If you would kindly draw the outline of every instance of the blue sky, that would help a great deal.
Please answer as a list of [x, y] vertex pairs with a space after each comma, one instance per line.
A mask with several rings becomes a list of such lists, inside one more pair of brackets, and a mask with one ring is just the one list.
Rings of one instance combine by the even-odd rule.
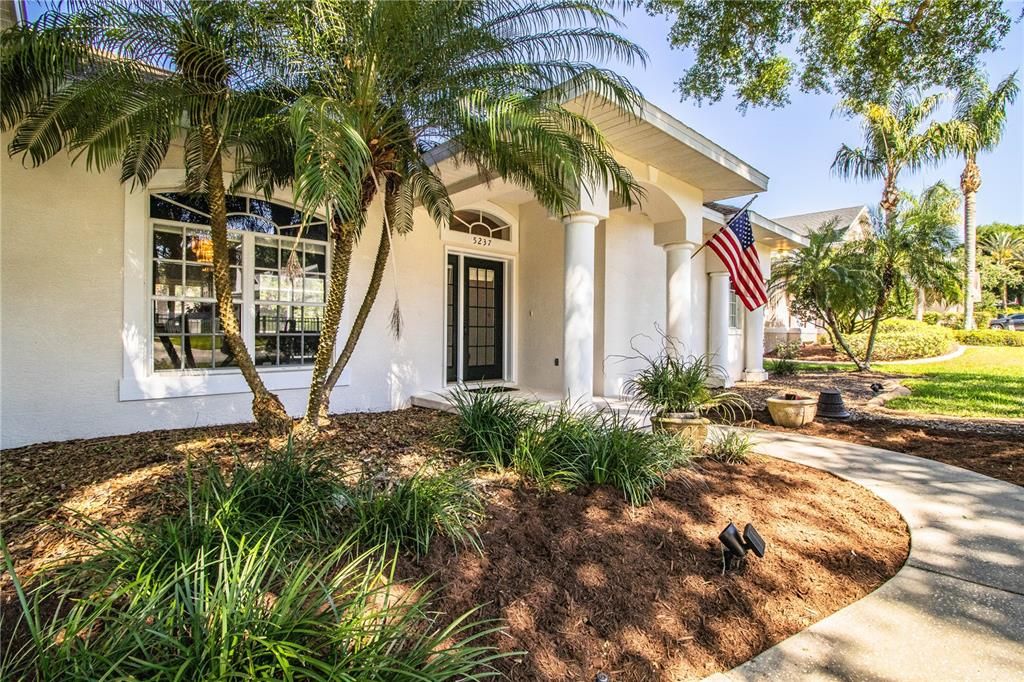
[[[856, 121], [831, 116], [837, 97], [793, 92], [790, 105], [778, 110], [749, 108], [745, 115], [736, 110], [735, 100], [724, 98], [720, 103], [699, 107], [691, 101], [681, 102], [674, 83], [693, 60], [693, 54], [669, 48], [667, 38], [670, 21], [663, 17], [650, 17], [638, 9], [626, 13], [624, 34], [650, 53], [648, 67], [620, 68], [650, 101], [770, 176], [769, 190], [758, 198], [751, 208], [770, 218], [860, 204], [876, 204], [880, 198], [881, 184], [839, 180], [829, 170], [836, 150], [843, 142], [859, 146], [862, 136]], [[978, 159], [983, 181], [977, 200], [978, 223], [999, 222], [1024, 223], [1024, 94], [1012, 107], [1000, 147]], [[1004, 41], [1002, 51], [985, 56], [991, 82], [1000, 80], [1015, 69], [1022, 69], [1018, 78], [1024, 82], [1024, 26], [1018, 21]], [[941, 179], [958, 188], [962, 163], [956, 159], [917, 174], [901, 174], [902, 188], [916, 192]], [[1006, 2], [1007, 9], [1015, 19], [1024, 7], [1023, 2]], [[937, 113], [942, 118], [949, 117], [949, 103]]]

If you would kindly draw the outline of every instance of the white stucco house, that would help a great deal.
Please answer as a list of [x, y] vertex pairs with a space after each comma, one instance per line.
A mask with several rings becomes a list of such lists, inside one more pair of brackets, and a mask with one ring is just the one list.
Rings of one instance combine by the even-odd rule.
[[[571, 102], [601, 126], [619, 160], [631, 169], [646, 190], [644, 205], [626, 210], [612, 195], [588, 188], [580, 212], [551, 217], [529, 193], [500, 179], [487, 183], [472, 166], [435, 158], [459, 212], [451, 226], [440, 229], [420, 210], [414, 231], [396, 241], [393, 265], [354, 357], [331, 397], [332, 412], [386, 410], [408, 406], [460, 382], [492, 382], [576, 400], [617, 396], [636, 365], [627, 360], [633, 341], [650, 351], [661, 327], [692, 353], [711, 353], [733, 380], [763, 378], [765, 309], [747, 312], [731, 292], [729, 279], [717, 257], [698, 246], [724, 223], [730, 209], [713, 204], [767, 190], [768, 176], [651, 104], [634, 117], [589, 93]], [[118, 168], [97, 175], [60, 157], [32, 170], [3, 154], [0, 190], [0, 431], [3, 448], [45, 441], [250, 420], [250, 394], [218, 339], [203, 205], [178, 192], [184, 180], [179, 148], [147, 187], [133, 189], [118, 181]], [[299, 218], [286, 191], [269, 201], [240, 195], [230, 199], [235, 295], [245, 338], [267, 384], [297, 417], [304, 408], [329, 263], [325, 229], [308, 228], [296, 243], [294, 225]], [[800, 247], [805, 238], [797, 230], [755, 214], [751, 218], [766, 276], [773, 251]], [[370, 228], [357, 249], [339, 347], [369, 278], [377, 237]], [[387, 323], [397, 296], [405, 320], [402, 335], [395, 339]], [[292, 249], [301, 254], [302, 277], [286, 268]]]

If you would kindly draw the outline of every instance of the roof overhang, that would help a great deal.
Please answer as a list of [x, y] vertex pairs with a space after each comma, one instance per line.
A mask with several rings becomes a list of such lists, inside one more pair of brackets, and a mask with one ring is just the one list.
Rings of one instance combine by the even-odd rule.
[[[753, 211], [748, 211], [756, 243], [764, 244], [773, 249], [786, 250], [807, 246], [808, 242], [807, 237], [768, 218]], [[709, 207], [704, 206], [704, 234], [708, 236], [723, 226], [731, 216], [731, 214], [723, 213]]]
[[[569, 96], [565, 108], [588, 117], [598, 128], [613, 149], [659, 170], [701, 190], [705, 201], [724, 200], [767, 190], [768, 178], [765, 174], [647, 101], [642, 99], [636, 112], [631, 112], [590, 91]], [[428, 162], [437, 167], [450, 191], [458, 191], [486, 181], [474, 165], [456, 163], [457, 148], [452, 145], [439, 145], [427, 155]]]

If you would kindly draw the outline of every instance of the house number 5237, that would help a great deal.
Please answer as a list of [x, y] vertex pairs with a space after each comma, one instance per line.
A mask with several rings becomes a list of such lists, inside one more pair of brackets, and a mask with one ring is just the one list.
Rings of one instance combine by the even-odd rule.
[[473, 244], [476, 245], [486, 246], [490, 246], [492, 242], [491, 238], [482, 237], [478, 236], [473, 236]]

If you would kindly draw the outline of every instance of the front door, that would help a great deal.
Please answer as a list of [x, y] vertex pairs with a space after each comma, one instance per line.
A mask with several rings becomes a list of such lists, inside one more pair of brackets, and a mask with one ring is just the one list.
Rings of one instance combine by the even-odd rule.
[[[450, 382], [459, 379], [454, 360], [461, 357], [461, 381], [500, 380], [504, 378], [504, 284], [505, 262], [474, 257], [450, 255], [448, 263], [447, 319], [449, 332], [447, 377]], [[458, 335], [454, 334], [456, 325], [460, 328]], [[459, 348], [454, 347], [456, 339], [460, 341]], [[461, 313], [457, 321], [457, 311]]]

